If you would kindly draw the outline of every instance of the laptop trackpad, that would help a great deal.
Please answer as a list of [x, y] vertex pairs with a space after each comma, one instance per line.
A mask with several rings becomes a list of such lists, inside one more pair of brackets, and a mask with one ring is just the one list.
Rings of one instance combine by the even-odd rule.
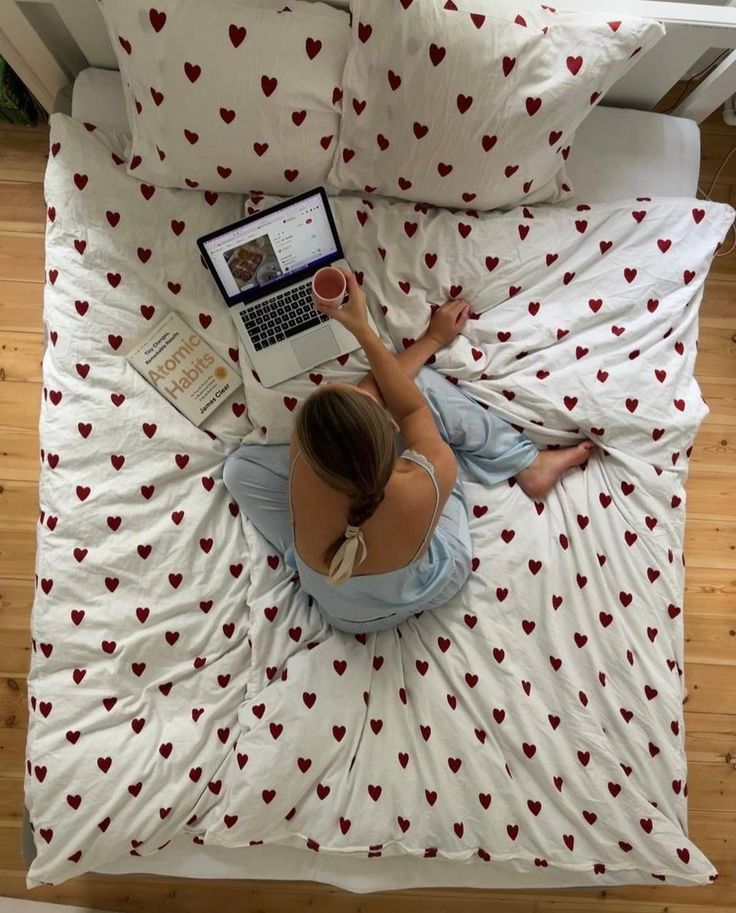
[[300, 365], [304, 369], [310, 368], [335, 357], [341, 352], [331, 328], [322, 326], [319, 330], [291, 340], [291, 345]]

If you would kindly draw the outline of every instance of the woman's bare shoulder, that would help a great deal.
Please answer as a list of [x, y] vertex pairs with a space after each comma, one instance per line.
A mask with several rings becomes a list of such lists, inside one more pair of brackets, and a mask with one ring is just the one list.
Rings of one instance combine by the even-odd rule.
[[422, 508], [426, 505], [431, 512], [436, 500], [436, 490], [432, 480], [433, 471], [432, 467], [425, 468], [413, 460], [398, 458], [390, 484], [392, 488], [391, 492], [397, 503], [408, 516], [415, 516], [418, 511], [423, 518]]

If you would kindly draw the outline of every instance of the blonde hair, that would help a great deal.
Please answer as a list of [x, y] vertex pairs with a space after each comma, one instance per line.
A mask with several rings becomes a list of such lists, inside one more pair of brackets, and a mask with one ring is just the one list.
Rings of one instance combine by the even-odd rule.
[[[386, 411], [372, 397], [342, 388], [328, 386], [314, 393], [304, 401], [297, 415], [295, 429], [299, 446], [313, 469], [330, 487], [346, 495], [350, 501], [346, 524], [358, 528], [371, 517], [382, 501], [395, 464], [395, 430]], [[326, 549], [325, 560], [329, 563], [345, 540], [346, 536], [342, 535]]]

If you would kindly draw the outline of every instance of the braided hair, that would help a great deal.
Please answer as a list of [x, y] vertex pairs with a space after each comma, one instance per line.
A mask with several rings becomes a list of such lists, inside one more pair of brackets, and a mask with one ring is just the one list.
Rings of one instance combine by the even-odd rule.
[[347, 519], [348, 525], [359, 527], [363, 525], [375, 512], [385, 496], [385, 490], [378, 493], [371, 493], [358, 496], [356, 500], [352, 501], [348, 510]]
[[[350, 501], [345, 524], [358, 527], [372, 517], [384, 498], [386, 486], [392, 474], [395, 462], [395, 432], [387, 412], [373, 397], [339, 386], [327, 386], [317, 391], [304, 401], [296, 418], [296, 434], [299, 445], [313, 469], [332, 488], [346, 495]], [[325, 550], [325, 560], [329, 563], [346, 538], [342, 534]]]

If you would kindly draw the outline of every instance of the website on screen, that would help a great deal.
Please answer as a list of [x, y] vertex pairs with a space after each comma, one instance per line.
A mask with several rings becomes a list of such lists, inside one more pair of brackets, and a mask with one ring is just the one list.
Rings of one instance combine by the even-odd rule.
[[307, 267], [311, 263], [337, 252], [327, 214], [320, 195], [316, 194], [210, 240], [204, 244], [220, 280], [228, 296], [234, 296], [243, 291], [266, 287], [273, 282]]

